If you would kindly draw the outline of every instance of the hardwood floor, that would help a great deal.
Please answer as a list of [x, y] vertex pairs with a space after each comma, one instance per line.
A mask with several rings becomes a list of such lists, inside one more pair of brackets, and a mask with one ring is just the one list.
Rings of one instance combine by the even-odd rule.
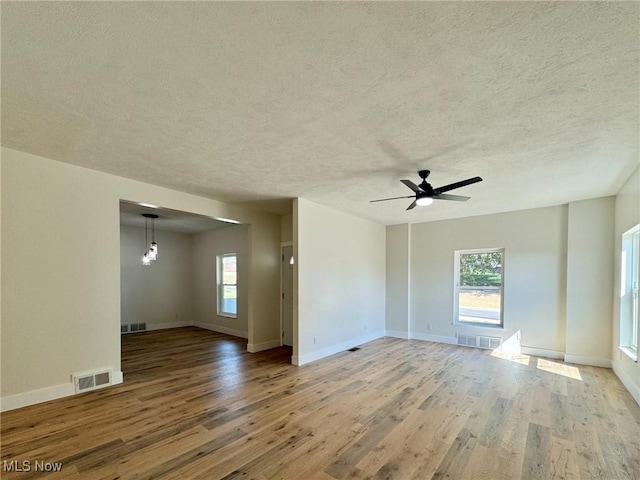
[[[302, 367], [289, 365], [290, 349], [280, 348], [257, 354], [247, 354], [244, 340], [192, 327], [122, 337], [125, 384], [2, 414], [2, 478], [127, 479], [368, 479], [607, 479], [640, 479], [640, 408], [609, 369], [571, 365], [534, 357], [499, 358], [488, 351], [433, 343], [385, 338], [364, 345], [357, 352], [345, 352]], [[36, 461], [62, 464], [60, 472], [35, 472]], [[30, 461], [31, 471], [9, 472], [9, 461]]]

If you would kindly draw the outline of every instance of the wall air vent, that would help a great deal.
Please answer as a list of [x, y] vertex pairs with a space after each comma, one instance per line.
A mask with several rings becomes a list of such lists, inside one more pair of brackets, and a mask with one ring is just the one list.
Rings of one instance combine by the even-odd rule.
[[103, 371], [90, 372], [75, 374], [73, 374], [73, 380], [75, 388], [75, 392], [77, 393], [89, 391], [104, 387], [112, 384], [112, 379], [111, 370], [101, 370]]
[[488, 349], [495, 350], [501, 348], [501, 338], [497, 337], [480, 336], [476, 335], [470, 335], [458, 334], [458, 340], [457, 344], [467, 346], [479, 348], [484, 349]]
[[140, 323], [134, 323], [121, 325], [121, 334], [137, 332], [146, 331], [146, 324], [147, 323], [144, 322]]
[[490, 349], [494, 350], [500, 347], [501, 345], [501, 339], [497, 337], [488, 337], [482, 336], [480, 337], [479, 338], [479, 347], [485, 349]]
[[473, 335], [470, 335], [458, 334], [458, 345], [462, 345], [476, 347], [477, 345], [477, 336]]

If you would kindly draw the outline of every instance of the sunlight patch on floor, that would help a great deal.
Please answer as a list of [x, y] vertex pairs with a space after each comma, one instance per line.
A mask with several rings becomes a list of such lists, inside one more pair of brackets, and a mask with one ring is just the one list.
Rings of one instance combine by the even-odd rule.
[[579, 371], [576, 367], [539, 358], [537, 364], [537, 368], [544, 371], [560, 375], [582, 381], [582, 379]]
[[495, 350], [491, 354], [492, 357], [498, 358], [520, 364], [528, 367], [531, 358], [527, 355], [517, 353], [503, 352]]

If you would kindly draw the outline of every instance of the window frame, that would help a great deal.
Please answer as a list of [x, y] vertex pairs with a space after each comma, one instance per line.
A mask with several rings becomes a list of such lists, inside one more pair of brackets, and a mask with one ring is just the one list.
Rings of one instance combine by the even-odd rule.
[[[467, 249], [454, 251], [454, 273], [453, 318], [452, 325], [457, 326], [471, 326], [485, 328], [500, 329], [504, 329], [504, 299], [505, 247], [499, 248]], [[500, 319], [499, 323], [472, 322], [460, 320], [459, 310], [460, 306], [459, 298], [461, 289], [460, 280], [460, 259], [461, 255], [472, 254], [481, 254], [483, 253], [500, 253], [502, 261], [501, 264], [501, 284], [498, 290], [500, 294]]]
[[635, 268], [635, 280], [632, 276], [632, 296], [631, 300], [632, 304], [632, 323], [631, 348], [637, 355], [638, 345], [638, 332], [639, 312], [640, 308], [638, 304], [639, 300], [639, 287], [640, 275], [639, 271], [640, 267], [640, 263], [639, 259], [640, 253], [640, 229], [637, 225], [635, 231], [632, 235], [632, 239], [633, 251], [631, 263], [632, 268]]
[[[217, 315], [219, 316], [231, 318], [237, 318], [238, 302], [238, 258], [237, 253], [234, 252], [217, 255], [216, 275], [217, 293]], [[223, 271], [224, 258], [229, 257], [234, 257], [236, 266], [236, 279], [235, 283], [223, 283], [224, 278]], [[224, 311], [224, 290], [225, 286], [234, 286], [236, 291], [236, 313]]]
[[637, 362], [638, 350], [638, 328], [640, 304], [638, 290], [640, 262], [640, 225], [639, 223], [622, 234], [620, 248], [620, 300], [619, 309], [619, 348], [633, 360]]

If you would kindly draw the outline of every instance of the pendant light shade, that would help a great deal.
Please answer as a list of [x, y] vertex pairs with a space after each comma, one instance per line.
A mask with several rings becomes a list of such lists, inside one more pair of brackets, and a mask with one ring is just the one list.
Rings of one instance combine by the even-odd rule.
[[150, 259], [155, 261], [157, 258], [158, 251], [156, 242], [152, 242], [150, 246], [149, 253], [149, 255]]
[[[151, 261], [156, 261], [158, 254], [158, 246], [155, 240], [155, 221], [158, 217], [158, 215], [145, 213], [141, 215], [145, 218], [145, 247], [149, 246], [145, 252], [142, 258], [142, 264], [145, 266], [151, 265]], [[149, 226], [148, 225], [150, 219], [151, 221], [152, 244], [149, 244], [148, 241]]]

